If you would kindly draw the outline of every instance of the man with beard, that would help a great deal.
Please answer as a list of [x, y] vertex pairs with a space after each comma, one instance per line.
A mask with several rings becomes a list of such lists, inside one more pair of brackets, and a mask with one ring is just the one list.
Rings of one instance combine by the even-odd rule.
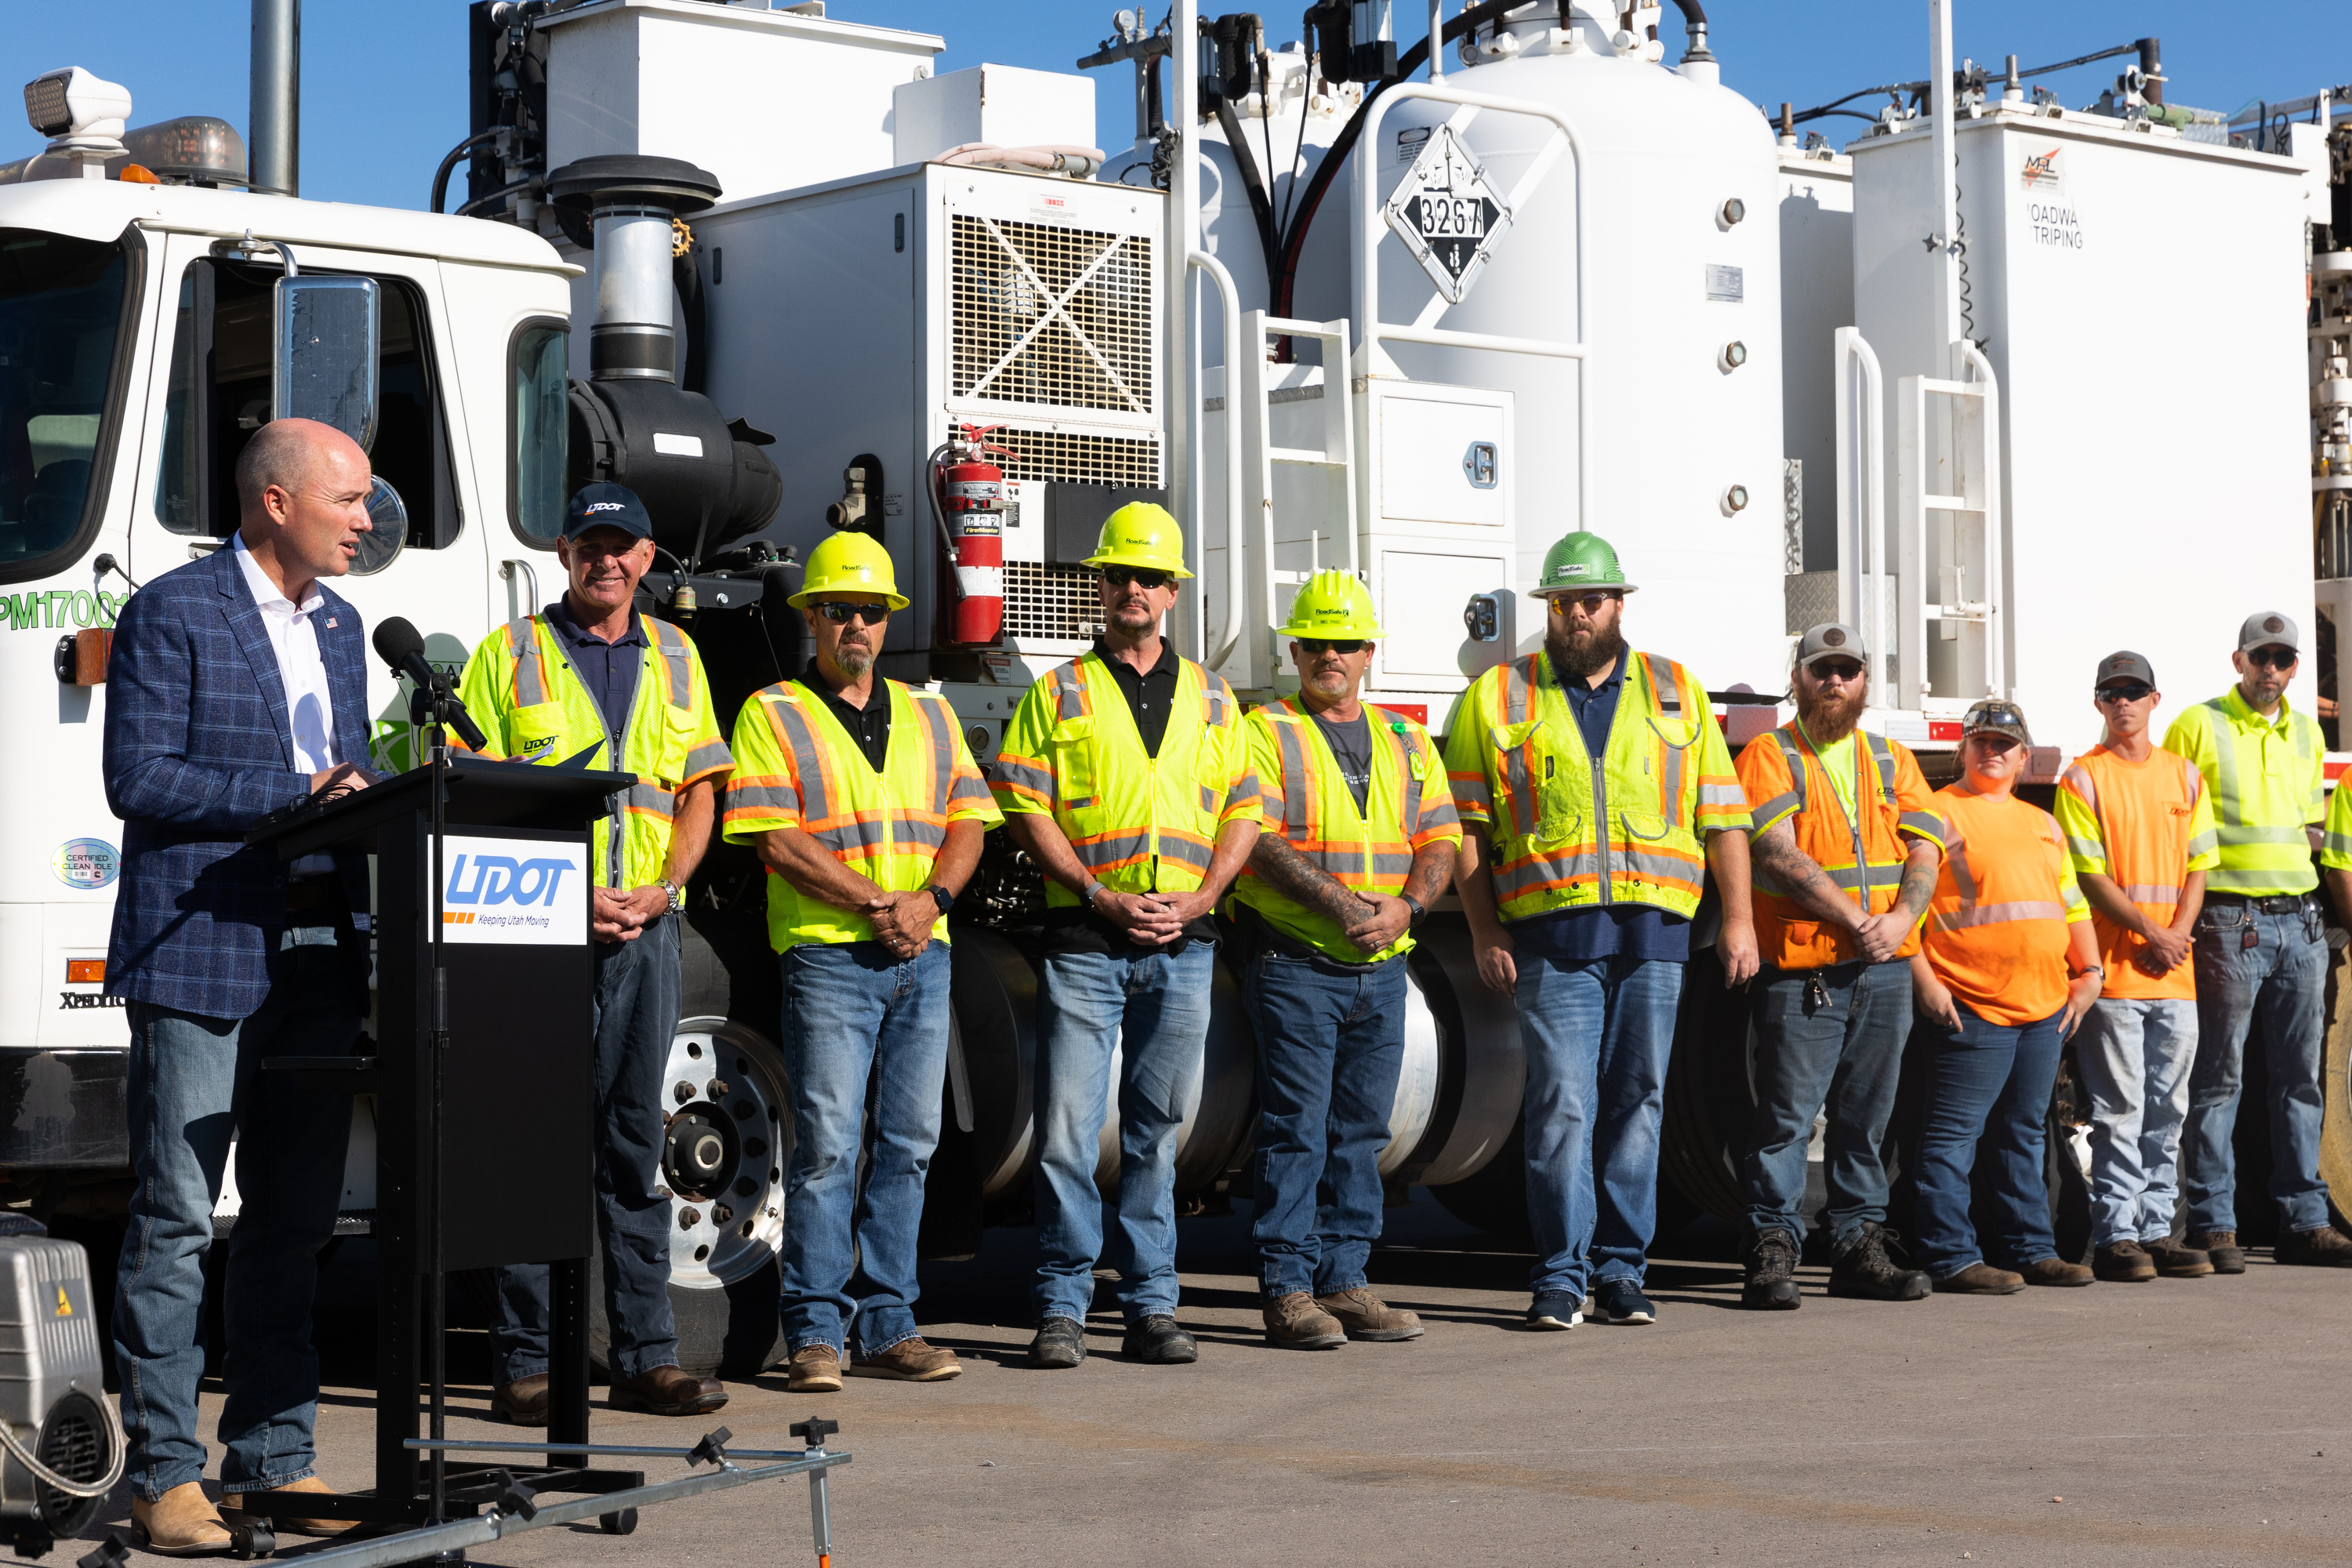
[[920, 1338], [911, 1310], [918, 1294], [916, 1247], [929, 1162], [939, 1139], [950, 1033], [948, 912], [976, 865], [985, 830], [1000, 818], [945, 700], [873, 675], [891, 610], [906, 608], [887, 552], [866, 534], [839, 531], [811, 551], [802, 589], [788, 600], [805, 618], [814, 656], [801, 676], [763, 689], [743, 707], [732, 734], [738, 769], [729, 789], [722, 831], [730, 840], [753, 843], [765, 868], [770, 942], [782, 958], [783, 1048], [796, 1137], [788, 1165], [779, 1289], [791, 1392], [838, 1391], [845, 1329], [854, 1316], [852, 1375], [936, 1383], [960, 1374], [956, 1355]]
[[1087, 564], [1099, 568], [1104, 634], [1092, 653], [1052, 670], [1024, 696], [1003, 736], [992, 779], [1009, 835], [1049, 879], [1046, 943], [1037, 1009], [1036, 1118], [1039, 1154], [1035, 1205], [1042, 1259], [1034, 1296], [1039, 1326], [1029, 1357], [1035, 1367], [1075, 1368], [1087, 1353], [1083, 1332], [1104, 1243], [1104, 1205], [1095, 1182], [1114, 1053], [1118, 1055], [1120, 1171], [1111, 1252], [1126, 1327], [1123, 1353], [1150, 1364], [1192, 1363], [1194, 1339], [1178, 1327], [1173, 1194], [1175, 1142], [1202, 1066], [1216, 931], [1210, 914], [1258, 841], [1260, 807], [1240, 710], [1225, 680], [1175, 653], [1160, 633], [1186, 571], [1179, 526], [1164, 508], [1137, 501], [1108, 517]]
[[[635, 610], [635, 587], [655, 559], [652, 519], [638, 497], [625, 486], [599, 482], [572, 496], [556, 551], [570, 580], [562, 600], [484, 638], [466, 666], [459, 694], [488, 738], [487, 754], [551, 766], [580, 764], [636, 774], [625, 808], [592, 826], [596, 1202], [607, 1320], [611, 1327], [612, 1407], [679, 1416], [708, 1412], [727, 1403], [722, 1384], [681, 1370], [668, 1291], [671, 1210], [660, 1167], [666, 1119], [664, 1069], [681, 1010], [682, 977], [678, 931], [686, 885], [707, 848], [718, 788], [730, 766], [698, 654], [678, 627]], [[545, 1426], [549, 1410], [549, 1268], [543, 1263], [498, 1268], [499, 1317], [491, 1331], [494, 1412], [516, 1425]]]
[[1620, 627], [1627, 583], [1613, 548], [1594, 533], [1575, 532], [1550, 549], [1534, 595], [1548, 603], [1545, 648], [1482, 674], [1456, 706], [1445, 748], [1449, 780], [1465, 831], [1456, 877], [1483, 982], [1517, 1000], [1527, 1058], [1525, 1111], [1529, 1221], [1537, 1244], [1528, 1327], [1565, 1331], [1578, 1323], [1589, 1273], [1599, 1316], [1612, 1324], [1650, 1324], [1656, 1310], [1641, 1289], [1654, 1228], [1663, 1089], [1695, 915], [1711, 866], [1722, 902], [1718, 948], [1727, 986], [1746, 983], [1758, 966], [1748, 891], [1748, 803], [1702, 684], [1673, 659], [1627, 649]]
[[1746, 1197], [1743, 1306], [1790, 1310], [1801, 1305], [1796, 1268], [1812, 1121], [1826, 1105], [1824, 1223], [1832, 1246], [1830, 1294], [1887, 1300], [1922, 1300], [1930, 1291], [1927, 1275], [1895, 1265], [1886, 1253], [1888, 1180], [1879, 1150], [1894, 1102], [1913, 1008], [1909, 955], [1918, 948], [1918, 922], [1934, 894], [1944, 839], [1943, 822], [1913, 755], [1898, 742], [1857, 730], [1869, 693], [1863, 643], [1853, 628], [1832, 623], [1809, 629], [1800, 644], [1790, 680], [1798, 718], [1744, 748], [1738, 771], [1755, 816], [1750, 828], [1755, 915], [1762, 964], [1750, 997], [1755, 1035], [1756, 1115], [1740, 1165]]
[[1409, 930], [1447, 888], [1461, 836], [1440, 757], [1421, 725], [1364, 705], [1357, 698], [1381, 634], [1366, 587], [1349, 572], [1318, 572], [1296, 595], [1285, 634], [1301, 684], [1297, 698], [1261, 706], [1249, 715], [1253, 765], [1261, 784], [1265, 828], [1233, 894], [1246, 944], [1255, 947], [1242, 991], [1256, 1030], [1260, 1124], [1254, 1184], [1264, 1319], [1269, 1343], [1300, 1349], [1336, 1349], [1348, 1340], [1402, 1341], [1423, 1331], [1415, 1313], [1388, 1307], [1370, 1289], [1365, 1271], [1381, 1224], [1384, 1195], [1378, 1167], [1402, 1067]]
[[2275, 1261], [2327, 1266], [2352, 1265], [2352, 1243], [2330, 1225], [2327, 1187], [2316, 1171], [2324, 1106], [2320, 1078], [2328, 950], [2311, 852], [2323, 847], [2314, 828], [2326, 816], [2324, 741], [2313, 718], [2292, 709], [2284, 695], [2299, 665], [2298, 628], [2283, 612], [2259, 612], [2243, 621], [2233, 661], [2239, 682], [2222, 696], [2187, 709], [2173, 721], [2163, 746], [2197, 764], [2210, 793], [2220, 850], [2193, 931], [2198, 1040], [2181, 1150], [2190, 1248], [2207, 1253], [2216, 1274], [2243, 1273], [2244, 1253], [2237, 1239], [2233, 1132], [2240, 1108], [2243, 1047], [2256, 1010], [2262, 1013], [2273, 1161], [2269, 1194], [2280, 1211]]

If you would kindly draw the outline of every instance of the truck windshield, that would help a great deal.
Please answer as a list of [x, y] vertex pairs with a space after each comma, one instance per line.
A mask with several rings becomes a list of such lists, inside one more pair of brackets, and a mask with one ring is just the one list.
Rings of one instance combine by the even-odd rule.
[[54, 569], [81, 532], [91, 488], [94, 458], [110, 398], [127, 274], [123, 247], [31, 231], [0, 229], [0, 582], [26, 580]]

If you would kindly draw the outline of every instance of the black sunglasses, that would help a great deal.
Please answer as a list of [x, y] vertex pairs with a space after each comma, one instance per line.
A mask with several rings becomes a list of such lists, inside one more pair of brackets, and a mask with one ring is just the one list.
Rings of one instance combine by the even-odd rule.
[[1570, 605], [1580, 605], [1588, 616], [1596, 615], [1604, 604], [1622, 599], [1622, 595], [1613, 592], [1572, 595], [1555, 594], [1548, 596], [1553, 613], [1566, 616]]
[[1174, 579], [1165, 571], [1118, 566], [1109, 566], [1102, 569], [1102, 577], [1106, 582], [1118, 586], [1134, 585], [1151, 590], [1166, 586]]
[[1301, 650], [1309, 655], [1319, 655], [1327, 651], [1335, 652], [1345, 655], [1357, 653], [1370, 645], [1366, 639], [1327, 639], [1301, 637], [1297, 640]]
[[2245, 652], [2244, 657], [2254, 666], [2273, 668], [2290, 668], [2297, 663], [2299, 656], [2294, 650], [2273, 645], [2268, 645]]
[[854, 617], [867, 625], [878, 625], [887, 619], [889, 613], [887, 606], [861, 605], [842, 601], [822, 601], [809, 606], [828, 620], [837, 625], [846, 625]]
[[2152, 693], [2155, 689], [2143, 683], [2127, 683], [2101, 688], [2095, 694], [2100, 702], [2129, 702], [2140, 700]]
[[1855, 681], [1861, 678], [1864, 668], [1860, 662], [1850, 659], [1818, 659], [1808, 667], [1817, 679], [1836, 679], [1846, 682]]

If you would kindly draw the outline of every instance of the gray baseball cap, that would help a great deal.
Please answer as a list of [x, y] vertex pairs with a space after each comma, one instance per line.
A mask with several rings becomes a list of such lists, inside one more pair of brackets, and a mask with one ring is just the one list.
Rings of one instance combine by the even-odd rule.
[[2251, 616], [2242, 624], [2238, 651], [2246, 652], [2263, 646], [2279, 645], [2300, 653], [2299, 633], [2296, 623], [2290, 617], [2277, 611], [2264, 611]]
[[1826, 623], [1811, 627], [1804, 635], [1798, 648], [1795, 664], [1808, 668], [1822, 659], [1832, 658], [1850, 658], [1867, 663], [1861, 635], [1851, 627], [1836, 623]]
[[2028, 748], [2032, 744], [2024, 715], [2017, 704], [2004, 700], [1988, 699], [1977, 702], [1967, 710], [1962, 722], [1963, 739], [1980, 733], [1997, 733], [2006, 735]]
[[2099, 663], [2095, 679], [2095, 692], [2112, 684], [2137, 681], [2154, 689], [2157, 684], [2149, 660], [2138, 653], [2124, 650], [2111, 654]]

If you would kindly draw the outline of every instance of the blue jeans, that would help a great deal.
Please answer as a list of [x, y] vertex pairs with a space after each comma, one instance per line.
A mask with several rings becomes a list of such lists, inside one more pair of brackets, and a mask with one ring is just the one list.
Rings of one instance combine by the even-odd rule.
[[226, 1400], [218, 1426], [225, 1492], [278, 1488], [313, 1475], [318, 1359], [309, 1335], [320, 1248], [332, 1237], [352, 1115], [349, 1095], [300, 1089], [256, 1068], [267, 1057], [347, 1054], [359, 1031], [361, 1001], [345, 955], [333, 945], [300, 945], [281, 952], [278, 978], [258, 1009], [242, 1020], [205, 1016], [133, 1001], [129, 1005], [128, 1122], [135, 1184], [121, 1256], [112, 1330], [129, 1447], [127, 1478], [147, 1501], [203, 1477], [206, 1454], [196, 1434], [198, 1393], [205, 1359], [203, 1337], [204, 1267], [232, 1137], [240, 1123], [247, 1132], [236, 1142], [241, 1211], [227, 1241]]
[[[868, 1359], [919, 1333], [911, 1308], [918, 1296], [917, 1244], [929, 1162], [940, 1137], [950, 1026], [949, 945], [935, 940], [912, 958], [897, 959], [877, 942], [796, 944], [782, 954], [783, 1049], [793, 1095], [795, 1142], [785, 1180], [786, 1229], [780, 1258], [782, 1326], [791, 1351], [816, 1342], [845, 1349], [845, 1325], [855, 1316], [855, 1359]], [[861, 1150], [869, 1119], [873, 1129], [861, 1178]]]
[[1268, 1300], [1301, 1290], [1327, 1296], [1365, 1285], [1370, 1246], [1381, 1232], [1384, 1196], [1377, 1163], [1391, 1137], [1389, 1125], [1402, 1059], [1406, 973], [1402, 959], [1391, 959], [1367, 973], [1344, 975], [1320, 972], [1308, 963], [1267, 952], [1252, 963], [1244, 990], [1257, 1037], [1256, 1076], [1260, 1110], [1255, 1174], [1255, 1213], [1251, 1237], [1259, 1250], [1262, 1289]]
[[1034, 1084], [1040, 1146], [1035, 1191], [1041, 1260], [1034, 1298], [1036, 1315], [1084, 1321], [1094, 1297], [1092, 1271], [1105, 1249], [1105, 1205], [1095, 1181], [1114, 1058], [1118, 1062], [1119, 1185], [1111, 1219], [1108, 1260], [1120, 1275], [1117, 1296], [1129, 1322], [1174, 1312], [1178, 1299], [1173, 1192], [1176, 1138], [1198, 1085], [1209, 1018], [1214, 949], [1195, 940], [1180, 955], [1142, 949], [1109, 953], [1066, 952], [1046, 956], [1038, 1003], [1039, 1050]]
[[2170, 1237], [2177, 1196], [2177, 1161], [2199, 1028], [2196, 1000], [2102, 998], [2085, 1014], [2076, 1038], [2076, 1056], [2092, 1104], [2090, 1194], [2096, 1246], [2126, 1240], [2153, 1241]]
[[[597, 943], [593, 1016], [596, 1147], [595, 1195], [612, 1372], [616, 1382], [677, 1361], [674, 1318], [668, 1296], [671, 1203], [661, 1191], [667, 1066], [680, 1012], [681, 975], [677, 918], [656, 921], [632, 942]], [[541, 1263], [497, 1268], [498, 1316], [490, 1335], [495, 1381], [504, 1384], [548, 1371], [549, 1268]]]
[[[2327, 1189], [2316, 1173], [2323, 1106], [2320, 1081], [2327, 949], [2316, 902], [2307, 898], [2304, 913], [2279, 915], [2208, 902], [2195, 923], [2194, 959], [2198, 991], [2199, 1037], [2181, 1154], [2191, 1231], [2235, 1231], [2237, 1226], [2233, 1136], [2242, 1091], [2243, 1050], [2250, 1025], [2259, 1011], [2265, 1049], [2273, 1156], [2269, 1190], [2286, 1229], [2313, 1229], [2328, 1225]], [[2249, 928], [2256, 934], [2255, 946], [2242, 945]]]
[[1957, 1033], [1932, 1025], [1924, 1032], [1929, 1053], [1916, 1174], [1916, 1226], [1920, 1265], [1940, 1280], [1986, 1259], [1970, 1216], [1971, 1174], [1981, 1142], [1991, 1160], [1996, 1189], [1989, 1202], [1996, 1225], [1996, 1259], [2002, 1267], [2020, 1268], [2057, 1256], [2050, 1216], [2044, 1163], [2047, 1122], [2061, 1050], [2060, 1013], [2024, 1026], [1994, 1025], [1957, 1003], [1962, 1026]]
[[1654, 1230], [1663, 1092], [1686, 965], [1670, 961], [1633, 961], [1616, 955], [1567, 965], [1532, 957], [1520, 963], [1516, 996], [1527, 1060], [1524, 1110], [1528, 1215], [1538, 1258], [1530, 1279], [1534, 1293], [1584, 1294], [1590, 1273], [1594, 1283], [1641, 1282]]
[[1754, 1069], [1758, 1109], [1741, 1169], [1747, 1197], [1746, 1227], [1750, 1234], [1778, 1227], [1800, 1241], [1804, 1235], [1801, 1213], [1813, 1119], [1827, 1105], [1824, 1174], [1828, 1203], [1822, 1218], [1840, 1248], [1858, 1237], [1865, 1222], [1885, 1223], [1889, 1185], [1881, 1151], [1896, 1093], [1904, 1046], [1910, 1030], [1913, 992], [1908, 961], [1899, 959], [1874, 964], [1857, 961], [1810, 972], [1764, 968], [1750, 989], [1757, 1045]]

